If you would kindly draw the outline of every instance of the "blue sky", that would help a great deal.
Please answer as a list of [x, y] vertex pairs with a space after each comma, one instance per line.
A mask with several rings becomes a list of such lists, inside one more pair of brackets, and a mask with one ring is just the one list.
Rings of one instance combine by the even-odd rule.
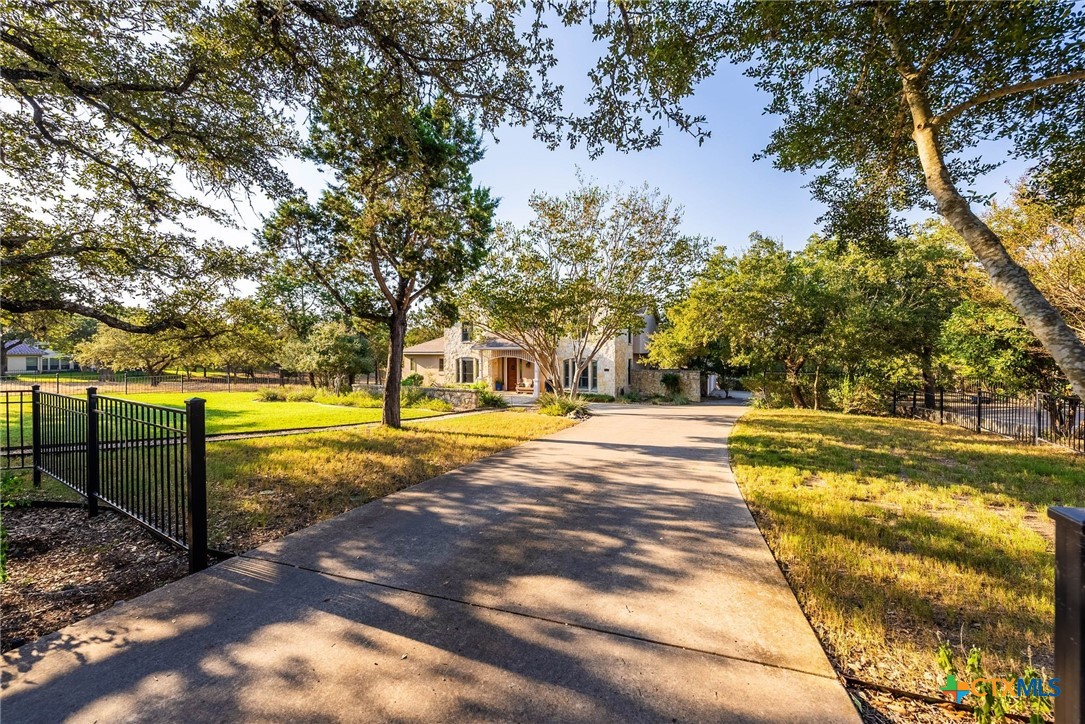
[[[498, 212], [499, 219], [523, 225], [532, 217], [527, 199], [536, 190], [558, 195], [576, 187], [578, 171], [602, 184], [638, 185], [646, 181], [685, 206], [685, 232], [707, 236], [734, 250], [743, 248], [750, 233], [756, 231], [782, 240], [789, 248], [800, 248], [810, 234], [818, 230], [817, 220], [824, 208], [812, 201], [804, 185], [810, 178], [776, 170], [770, 160], [753, 161], [752, 156], [764, 147], [777, 119], [762, 113], [768, 100], [736, 66], [722, 65], [686, 103], [687, 110], [707, 116], [712, 135], [700, 148], [694, 139], [674, 129], [666, 129], [661, 147], [629, 154], [609, 150], [593, 161], [584, 148], [551, 150], [532, 138], [530, 128], [503, 127], [496, 130], [497, 141], [488, 139], [486, 158], [474, 168], [476, 180], [502, 199]], [[576, 110], [587, 91], [586, 72], [598, 53], [583, 28], [558, 30], [555, 50], [560, 63], [551, 77], [566, 87], [566, 109]], [[978, 183], [974, 190], [1005, 197], [1009, 190], [1009, 182], [1022, 176], [1026, 167], [1022, 162], [1009, 160]], [[293, 178], [314, 196], [324, 186], [323, 178], [310, 167], [293, 161], [287, 165]], [[258, 224], [256, 214], [246, 208], [239, 219], [244, 228], [255, 229]], [[254, 211], [264, 213], [271, 207], [265, 200], [254, 200]], [[1004, 155], [999, 147], [989, 147], [988, 161]], [[917, 210], [910, 218], [917, 221], [927, 214]]]

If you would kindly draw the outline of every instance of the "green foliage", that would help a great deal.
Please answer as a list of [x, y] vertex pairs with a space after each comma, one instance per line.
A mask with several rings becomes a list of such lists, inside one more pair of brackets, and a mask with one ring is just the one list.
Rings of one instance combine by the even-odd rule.
[[609, 394], [591, 393], [580, 393], [578, 396], [587, 402], [594, 403], [598, 402], [602, 403], [615, 402], [615, 397]]
[[379, 408], [382, 404], [382, 396], [366, 390], [357, 390], [344, 394], [336, 394], [320, 391], [312, 400], [317, 403], [364, 408]]
[[314, 388], [310, 387], [293, 387], [287, 389], [286, 396], [286, 402], [293, 402], [314, 401], [318, 391]]
[[681, 390], [681, 378], [677, 373], [669, 372], [665, 372], [660, 376], [660, 381], [665, 390], [672, 396], [678, 395]]
[[481, 407], [490, 408], [504, 408], [508, 407], [508, 402], [502, 394], [488, 390], [481, 390], [478, 395], [478, 402]]
[[827, 395], [834, 407], [844, 413], [872, 414], [883, 414], [886, 409], [886, 397], [892, 390], [887, 388], [892, 387], [885, 378], [872, 375], [860, 375], [853, 377], [846, 376], [830, 385]]
[[8, 540], [8, 531], [3, 522], [3, 510], [17, 506], [24, 493], [25, 481], [10, 472], [5, 471], [0, 478], [0, 584], [8, 579], [7, 568]]
[[[320, 289], [325, 299], [344, 317], [386, 327], [389, 336], [387, 376], [398, 380], [402, 369], [404, 343], [409, 314], [414, 302], [438, 299], [480, 265], [486, 253], [497, 202], [486, 188], [474, 186], [469, 167], [483, 157], [482, 143], [472, 121], [458, 114], [444, 98], [415, 111], [387, 109], [374, 117], [368, 93], [355, 86], [340, 85], [324, 89], [311, 126], [309, 156], [336, 171], [336, 182], [328, 187], [315, 205], [300, 197], [281, 203], [266, 224], [260, 241], [269, 259], [285, 274], [293, 275]], [[390, 385], [384, 419], [388, 425], [398, 426], [399, 385]], [[397, 114], [402, 122], [386, 126], [380, 119]]]
[[1034, 694], [1019, 697], [1015, 688], [1007, 692], [1005, 685], [996, 685], [991, 679], [1008, 682], [1011, 687], [1019, 676], [1027, 681], [1037, 679], [1046, 682], [1047, 677], [1029, 662], [1021, 674], [999, 677], [985, 670], [982, 661], [983, 654], [980, 648], [974, 646], [969, 650], [963, 675], [955, 664], [952, 648], [944, 641], [939, 644], [936, 656], [938, 665], [945, 675], [971, 682], [979, 680], [975, 685], [976, 693], [970, 694], [966, 702], [974, 707], [974, 716], [977, 724], [995, 724], [1008, 721], [1007, 714], [1027, 713], [1031, 724], [1043, 724], [1053, 713], [1053, 706], [1050, 698]]
[[280, 362], [284, 369], [312, 375], [320, 386], [329, 386], [337, 379], [341, 380], [353, 375], [370, 373], [375, 368], [366, 336], [350, 332], [342, 322], [323, 322], [315, 325], [307, 340], [293, 339], [283, 345], [280, 355]]
[[257, 390], [255, 400], [263, 402], [267, 402], [286, 401], [286, 393], [283, 388], [265, 387]]
[[417, 387], [422, 386], [424, 379], [420, 373], [414, 373], [409, 375], [403, 379], [401, 384], [405, 387]]
[[576, 361], [572, 376], [576, 380], [605, 343], [618, 334], [643, 330], [645, 314], [678, 297], [685, 289], [691, 275], [703, 258], [708, 241], [681, 233], [682, 212], [669, 198], [650, 188], [614, 189], [583, 182], [578, 189], [560, 197], [536, 193], [529, 202], [536, 216], [525, 228], [502, 227], [497, 236], [499, 243], [480, 272], [470, 282], [462, 300], [471, 318], [487, 331], [517, 343], [539, 361], [542, 375], [562, 393], [563, 371], [557, 353], [561, 339], [573, 340], [567, 356]]
[[538, 401], [540, 414], [551, 416], [561, 416], [586, 417], [590, 415], [588, 408], [588, 402], [582, 398], [561, 396], [551, 393], [545, 393], [540, 396]]
[[668, 393], [667, 395], [655, 396], [650, 400], [652, 405], [687, 405], [692, 404], [692, 400], [685, 395], [680, 393]]

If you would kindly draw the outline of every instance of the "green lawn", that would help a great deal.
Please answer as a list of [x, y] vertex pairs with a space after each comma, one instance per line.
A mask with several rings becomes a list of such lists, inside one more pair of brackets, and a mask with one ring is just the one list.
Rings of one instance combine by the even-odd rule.
[[[152, 393], [111, 396], [163, 406], [184, 407], [184, 400], [197, 396], [206, 400], [207, 434], [250, 432], [297, 428], [318, 427], [357, 423], [378, 422], [382, 416], [380, 408], [363, 408], [305, 402], [264, 402], [256, 400], [256, 392]], [[401, 411], [404, 420], [428, 417], [439, 413], [425, 409], [406, 408]], [[27, 405], [23, 424], [25, 440], [29, 443], [31, 435], [29, 409]], [[12, 445], [17, 447], [19, 436], [17, 425], [13, 417], [11, 424]], [[6, 440], [8, 421], [2, 418], [0, 428], [0, 445]]]
[[[309, 402], [265, 402], [256, 400], [256, 393], [249, 392], [151, 393], [117, 396], [140, 402], [157, 405], [183, 407], [186, 399], [198, 397], [206, 400], [207, 433], [247, 432], [327, 426], [380, 421], [382, 409], [350, 407]], [[403, 419], [415, 419], [439, 414], [431, 410], [406, 408], [401, 411]]]
[[414, 422], [402, 430], [373, 427], [290, 436], [210, 442], [207, 449], [211, 545], [227, 550], [243, 551], [258, 545], [524, 441], [573, 426], [572, 420], [517, 410], [509, 410], [462, 417]]
[[843, 670], [856, 676], [934, 695], [945, 680], [933, 656], [941, 639], [959, 651], [974, 645], [984, 650], [987, 667], [994, 673], [1018, 676], [1031, 651], [1033, 661], [1051, 672], [1054, 580], [1053, 525], [1046, 516], [1047, 505], [1085, 506], [1085, 458], [1050, 447], [1023, 446], [1000, 438], [922, 422], [792, 410], [752, 411], [742, 418], [731, 438], [732, 459], [741, 489], [810, 620]]

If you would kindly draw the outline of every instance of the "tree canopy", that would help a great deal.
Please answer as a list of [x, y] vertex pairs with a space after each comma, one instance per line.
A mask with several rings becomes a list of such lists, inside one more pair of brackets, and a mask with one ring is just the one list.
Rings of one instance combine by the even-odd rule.
[[644, 328], [644, 315], [661, 308], [684, 292], [689, 281], [703, 259], [707, 240], [681, 233], [682, 210], [670, 198], [646, 186], [629, 189], [607, 188], [588, 183], [562, 197], [536, 193], [529, 202], [536, 216], [525, 228], [504, 227], [499, 235], [501, 241], [483, 268], [468, 285], [464, 298], [465, 313], [483, 329], [514, 342], [530, 352], [557, 391], [564, 391], [557, 353], [562, 340], [572, 340], [566, 356], [575, 364], [569, 379], [578, 379], [604, 344], [621, 332], [639, 333]]
[[469, 167], [484, 153], [472, 121], [457, 115], [444, 100], [409, 114], [408, 131], [373, 135], [364, 101], [349, 103], [350, 94], [337, 94], [335, 103], [320, 108], [311, 133], [312, 157], [334, 169], [337, 179], [314, 206], [302, 198], [283, 202], [267, 223], [261, 241], [277, 262], [317, 287], [345, 319], [386, 326], [389, 336], [384, 424], [399, 426], [399, 387], [403, 350], [410, 310], [418, 300], [437, 298], [480, 265], [486, 253], [496, 202], [485, 188], [474, 187]]

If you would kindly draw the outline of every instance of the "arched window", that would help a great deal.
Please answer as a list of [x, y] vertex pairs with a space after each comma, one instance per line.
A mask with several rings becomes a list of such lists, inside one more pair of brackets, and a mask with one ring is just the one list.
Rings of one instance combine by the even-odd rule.
[[[598, 381], [597, 376], [598, 368], [598, 364], [597, 360], [592, 360], [590, 364], [586, 366], [581, 370], [579, 380], [576, 381], [575, 390], [586, 392], [596, 391], [598, 388]], [[563, 361], [563, 387], [566, 389], [574, 389], [572, 377], [575, 373], [576, 360], [572, 359], [567, 359]]]
[[477, 359], [470, 357], [462, 357], [457, 360], [456, 372], [457, 376], [456, 383], [471, 384], [475, 382], [477, 374]]

